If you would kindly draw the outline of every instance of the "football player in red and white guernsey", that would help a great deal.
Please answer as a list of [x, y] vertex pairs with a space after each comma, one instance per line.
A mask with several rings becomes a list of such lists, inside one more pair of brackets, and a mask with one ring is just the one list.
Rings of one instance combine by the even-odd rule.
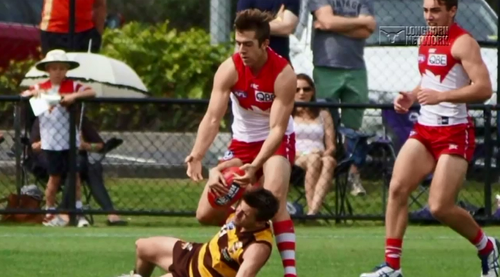
[[218, 133], [220, 122], [226, 112], [229, 98], [232, 102], [232, 112], [234, 119], [232, 126], [233, 135], [228, 150], [218, 166], [210, 170], [208, 181], [199, 202], [196, 219], [205, 224], [219, 224], [224, 221], [229, 212], [227, 208], [222, 208], [210, 204], [207, 195], [209, 191], [219, 195], [227, 195], [228, 191], [221, 173], [223, 169], [232, 166], [240, 166], [245, 172], [245, 176], [236, 176], [235, 181], [244, 185], [259, 181], [280, 200], [280, 208], [273, 220], [273, 225], [277, 246], [280, 252], [286, 277], [296, 277], [295, 254], [295, 235], [293, 223], [286, 209], [286, 201], [292, 164], [295, 159], [295, 139], [291, 114], [294, 104], [294, 98], [296, 87], [296, 76], [288, 61], [277, 54], [268, 46], [270, 33], [269, 22], [274, 19], [272, 15], [254, 9], [238, 12], [234, 24], [238, 48], [235, 54], [222, 63], [215, 74], [213, 88], [208, 109], [199, 127], [196, 141], [191, 153], [186, 159], [188, 176], [196, 181], [203, 180], [201, 172], [201, 160]]
[[499, 242], [494, 238], [486, 236], [470, 214], [456, 205], [456, 198], [465, 178], [468, 166], [475, 149], [475, 140], [474, 127], [467, 110], [466, 103], [485, 101], [492, 96], [492, 87], [488, 71], [482, 59], [478, 42], [454, 21], [458, 6], [458, 0], [423, 0], [423, 13], [429, 27], [427, 33], [420, 37], [418, 63], [422, 81], [412, 92], [400, 93], [394, 102], [395, 111], [405, 114], [413, 103], [417, 101], [421, 105], [419, 118], [410, 136], [398, 154], [393, 171], [386, 213], [386, 234], [385, 263], [379, 266], [371, 273], [362, 274], [361, 277], [402, 277], [400, 258], [402, 251], [402, 242], [408, 219], [408, 200], [410, 193], [414, 191], [425, 177], [433, 173], [428, 203], [432, 216], [468, 240], [476, 247], [481, 261], [481, 276], [499, 276], [498, 249]]

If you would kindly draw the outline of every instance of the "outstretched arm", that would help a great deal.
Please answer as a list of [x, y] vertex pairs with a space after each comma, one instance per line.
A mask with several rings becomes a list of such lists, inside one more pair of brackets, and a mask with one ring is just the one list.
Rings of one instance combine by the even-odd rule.
[[476, 40], [468, 35], [463, 35], [457, 39], [452, 47], [451, 52], [456, 59], [460, 60], [465, 71], [468, 75], [471, 81], [471, 84], [461, 88], [454, 90], [442, 92], [438, 94], [441, 102], [462, 103], [484, 101], [488, 100], [492, 94], [492, 87], [488, 70], [481, 56], [480, 48]]
[[253, 243], [247, 248], [243, 254], [243, 261], [237, 273], [236, 277], [255, 277], [268, 260], [271, 254], [271, 249], [269, 245], [262, 243]]
[[260, 169], [263, 165], [277, 150], [282, 140], [287, 128], [289, 119], [294, 106], [294, 99], [296, 87], [296, 75], [291, 67], [288, 64], [278, 76], [275, 82], [275, 98], [272, 105], [270, 113], [270, 132], [268, 137], [264, 142], [262, 147], [259, 153], [252, 163], [252, 166], [257, 169]]
[[201, 160], [214, 140], [219, 130], [220, 122], [225, 114], [226, 112], [229, 100], [231, 87], [237, 82], [237, 73], [232, 58], [229, 58], [220, 65], [215, 75], [213, 87], [208, 108], [199, 126], [195, 144], [190, 155], [196, 159]]

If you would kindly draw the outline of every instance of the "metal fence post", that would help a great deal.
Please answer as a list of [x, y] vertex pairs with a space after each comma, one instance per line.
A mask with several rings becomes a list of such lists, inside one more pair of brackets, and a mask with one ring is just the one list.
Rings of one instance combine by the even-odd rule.
[[21, 194], [22, 180], [21, 156], [23, 153], [21, 142], [21, 109], [22, 101], [20, 101], [15, 103], [14, 108], [14, 126], [15, 136], [14, 140], [15, 150], [15, 158], [16, 170], [15, 168], [16, 180], [17, 194], [19, 195]]
[[490, 105], [486, 105], [484, 109], [485, 133], [485, 137], [484, 141], [485, 145], [485, 157], [484, 164], [485, 162], [484, 196], [484, 200], [486, 220], [490, 222], [492, 213], [491, 211], [492, 199], [491, 200], [492, 194], [492, 182], [491, 178], [492, 174], [491, 170], [492, 170], [491, 164], [492, 160], [492, 153], [493, 149], [492, 144], [493, 143], [492, 138], [491, 126], [492, 114], [492, 110]]
[[218, 44], [228, 42], [230, 38], [230, 18], [231, 2], [228, 0], [211, 0], [210, 17], [210, 24], [211, 44]]
[[[69, 135], [69, 169], [68, 176], [66, 184], [67, 188], [67, 196], [66, 196], [70, 219], [70, 225], [76, 225], [76, 214], [74, 213], [76, 205], [76, 150], [77, 152], [76, 143], [76, 114], [75, 103], [69, 108], [70, 116], [69, 120], [70, 124]], [[75, 35], [76, 13], [76, 0], [70, 0], [69, 7], [69, 25], [70, 49], [75, 50]]]

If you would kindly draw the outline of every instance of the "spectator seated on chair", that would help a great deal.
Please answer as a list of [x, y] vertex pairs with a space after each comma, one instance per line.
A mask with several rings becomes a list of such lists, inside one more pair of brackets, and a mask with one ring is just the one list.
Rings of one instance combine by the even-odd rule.
[[[332, 177], [336, 164], [334, 157], [335, 147], [335, 135], [332, 117], [328, 111], [317, 108], [309, 107], [295, 107], [292, 114], [294, 119], [294, 128], [296, 136], [296, 152], [297, 154], [295, 164], [305, 171], [305, 186], [306, 198], [308, 209], [308, 215], [313, 215], [317, 214], [325, 197], [329, 190], [332, 182]], [[295, 102], [308, 102], [315, 101], [315, 87], [311, 78], [304, 74], [297, 74], [297, 88], [295, 98]]]
[[[105, 210], [114, 210], [114, 208], [108, 192], [104, 185], [102, 166], [99, 162], [91, 164], [88, 154], [91, 152], [97, 152], [110, 151], [105, 146], [117, 147], [106, 144], [86, 117], [83, 117], [81, 126], [80, 139], [80, 149], [78, 157], [78, 165], [81, 181], [86, 183], [97, 203]], [[40, 134], [39, 125], [36, 119], [32, 129], [30, 142], [33, 150], [33, 162], [37, 165], [36, 169], [46, 169], [48, 160], [43, 151], [40, 151]], [[121, 220], [119, 216], [115, 214], [108, 214], [107, 225], [114, 226], [127, 225], [126, 221]], [[69, 222], [67, 216], [61, 216], [65, 223]], [[65, 195], [62, 206], [68, 206], [65, 200], [67, 196]]]

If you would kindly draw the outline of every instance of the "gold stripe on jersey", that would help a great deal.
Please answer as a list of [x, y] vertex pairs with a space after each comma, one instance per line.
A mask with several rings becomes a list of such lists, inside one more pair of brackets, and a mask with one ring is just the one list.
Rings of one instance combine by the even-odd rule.
[[[214, 268], [221, 275], [225, 277], [236, 276], [239, 265], [238, 263], [234, 266], [230, 266], [227, 261], [227, 258], [232, 258], [231, 256], [227, 257], [229, 254], [227, 239], [230, 233], [230, 232], [221, 236], [217, 235], [208, 243], [208, 249], [207, 254], [204, 258], [204, 266]], [[219, 245], [222, 240], [225, 240], [225, 244]], [[225, 253], [226, 257], [222, 257]]]
[[197, 256], [193, 258], [190, 267], [190, 277], [235, 277], [242, 261], [242, 256], [246, 248], [250, 245], [255, 242], [268, 244], [272, 248], [273, 235], [269, 225], [255, 232], [251, 232], [237, 233], [236, 228], [233, 226], [229, 217], [228, 221], [214, 237], [207, 243], [203, 245]]

